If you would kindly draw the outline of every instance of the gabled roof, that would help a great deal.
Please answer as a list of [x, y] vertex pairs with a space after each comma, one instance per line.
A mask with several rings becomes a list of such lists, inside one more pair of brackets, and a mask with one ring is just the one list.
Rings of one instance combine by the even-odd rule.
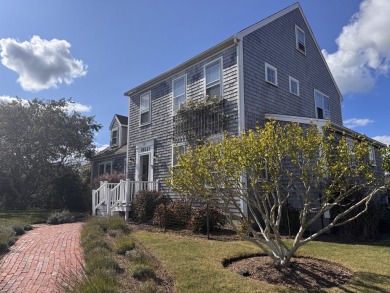
[[117, 156], [121, 156], [126, 155], [127, 148], [127, 144], [121, 147], [111, 148], [113, 147], [109, 146], [98, 153], [92, 157], [92, 161], [95, 161], [101, 158], [112, 157]]
[[109, 130], [110, 128], [111, 130], [116, 120], [120, 125], [127, 127], [128, 125], [128, 117], [126, 116], [121, 115], [117, 114], [115, 114], [110, 124]]
[[342, 101], [342, 95], [336, 82], [321, 51], [316, 39], [299, 3], [298, 2], [262, 20], [244, 29], [220, 43], [197, 55], [190, 59], [167, 71], [124, 93], [125, 96], [130, 96], [135, 93], [145, 90], [156, 83], [164, 80], [175, 74], [179, 73], [188, 67], [193, 65], [205, 59], [206, 58], [215, 54], [222, 50], [237, 44], [239, 39], [240, 41], [244, 36], [258, 29], [275, 20], [298, 8], [309, 30], [309, 32], [330, 75], [339, 95]]

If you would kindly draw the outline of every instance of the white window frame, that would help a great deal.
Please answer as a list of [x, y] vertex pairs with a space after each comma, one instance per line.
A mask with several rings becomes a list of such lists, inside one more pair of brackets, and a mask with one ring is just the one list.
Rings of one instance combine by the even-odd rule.
[[[265, 63], [265, 81], [273, 85], [278, 86], [278, 79], [277, 68], [267, 63]], [[270, 69], [274, 71], [275, 73], [275, 83], [269, 80], [268, 79], [268, 74], [267, 69]]]
[[[331, 119], [330, 112], [331, 114], [330, 105], [330, 100], [329, 96], [328, 96], [320, 91], [315, 89], [314, 92], [315, 116], [318, 119], [324, 119], [329, 120]], [[323, 110], [323, 118], [319, 118], [318, 116], [317, 107], [317, 102], [316, 93], [319, 93], [322, 97], [326, 97], [328, 99], [329, 109], [329, 117], [326, 117], [324, 107], [324, 99], [322, 99], [322, 104], [320, 108]]]
[[178, 166], [178, 164], [174, 164], [174, 160], [175, 148], [184, 147], [184, 151], [186, 154], [187, 150], [186, 143], [182, 142], [183, 143], [178, 143], [172, 144], [172, 157], [171, 166], [174, 167]]
[[[107, 174], [111, 174], [113, 173], [112, 170], [112, 161], [106, 161], [104, 162], [100, 162], [98, 166], [98, 176], [100, 176], [107, 173], [106, 170], [107, 169], [106, 166], [109, 165], [110, 165], [110, 168], [111, 172]], [[100, 173], [100, 166], [103, 165], [104, 165], [104, 172], [102, 173]]]
[[[305, 31], [298, 26], [296, 24], [295, 29], [296, 45], [296, 49], [300, 52], [304, 54], [306, 54], [306, 36]], [[304, 50], [302, 50], [299, 46], [299, 45], [301, 42], [299, 41], [298, 34], [299, 32], [303, 33], [304, 37], [304, 43], [302, 44], [304, 48]]]
[[[114, 146], [119, 146], [120, 144], [120, 134], [119, 127], [115, 128], [114, 127], [111, 131], [111, 144], [109, 145]], [[113, 137], [114, 139], [113, 134], [115, 130], [117, 132], [116, 141], [117, 142], [113, 143]]]
[[[140, 104], [139, 109], [140, 109], [139, 124], [141, 126], [147, 125], [151, 123], [151, 92], [149, 91], [145, 93], [144, 92], [141, 96], [140, 94], [140, 101], [139, 99]], [[148, 108], [143, 110], [141, 108], [142, 98], [146, 96], [148, 96]], [[148, 117], [149, 117], [148, 121], [143, 123], [141, 123], [141, 115], [145, 113], [149, 113]]]
[[[210, 87], [219, 84], [220, 88], [220, 97], [224, 96], [223, 95], [223, 68], [222, 66], [223, 62], [223, 58], [221, 57], [216, 59], [215, 59], [205, 64], [203, 69], [204, 73], [204, 94], [206, 97], [207, 89]], [[216, 64], [214, 63], [219, 63], [220, 71], [219, 81], [218, 83], [214, 82], [210, 84], [207, 84], [206, 79], [206, 75], [207, 67], [211, 67], [209, 66]]]
[[369, 149], [369, 159], [372, 166], [376, 166], [376, 163], [375, 150], [374, 146], [370, 146]]
[[[172, 81], [172, 115], [176, 115], [177, 111], [180, 109], [183, 104], [187, 99], [187, 75], [185, 74], [173, 80]], [[180, 81], [178, 80], [184, 79], [184, 83], [185, 87], [184, 92], [184, 96], [185, 98], [183, 103], [179, 104], [177, 109], [175, 109], [175, 98], [179, 97], [181, 96], [175, 96], [174, 89], [175, 82]]]
[[[300, 85], [298, 80], [290, 76], [289, 77], [289, 87], [290, 93], [291, 93], [297, 96], [300, 96]], [[297, 85], [297, 93], [294, 93], [292, 90], [292, 82], [295, 82]]]

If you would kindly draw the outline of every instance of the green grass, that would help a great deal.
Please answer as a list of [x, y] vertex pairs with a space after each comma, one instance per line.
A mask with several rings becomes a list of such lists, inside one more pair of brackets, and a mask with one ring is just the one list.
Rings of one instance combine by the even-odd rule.
[[[226, 242], [203, 240], [169, 234], [155, 233], [142, 231], [132, 234], [136, 239], [141, 242], [162, 262], [176, 282], [175, 286], [176, 292], [291, 292], [291, 290], [280, 286], [276, 286], [248, 278], [242, 277], [222, 267], [223, 259], [245, 254], [258, 253], [259, 249], [251, 243], [242, 241]], [[348, 286], [326, 290], [323, 292], [390, 292], [390, 264], [389, 260], [390, 252], [390, 240], [368, 245], [354, 245], [319, 242], [312, 242], [301, 248], [297, 254], [321, 258], [340, 263], [351, 269], [355, 272], [355, 276]]]
[[120, 254], [125, 254], [127, 250], [128, 251], [133, 250], [135, 247], [135, 243], [132, 237], [130, 236], [125, 236], [115, 239], [115, 248], [117, 253]]

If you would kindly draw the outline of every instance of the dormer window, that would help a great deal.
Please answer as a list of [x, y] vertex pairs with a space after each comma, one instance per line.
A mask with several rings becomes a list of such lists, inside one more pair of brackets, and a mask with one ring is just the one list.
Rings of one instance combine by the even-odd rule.
[[296, 48], [301, 52], [305, 54], [306, 52], [305, 36], [305, 32], [300, 28], [297, 26], [295, 27], [296, 37]]
[[111, 134], [111, 146], [117, 146], [118, 144], [119, 137], [118, 133], [119, 134], [118, 130], [113, 130]]

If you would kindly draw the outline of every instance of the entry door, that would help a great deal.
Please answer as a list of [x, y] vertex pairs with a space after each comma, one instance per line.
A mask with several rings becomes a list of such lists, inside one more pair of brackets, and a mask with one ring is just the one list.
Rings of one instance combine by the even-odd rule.
[[139, 172], [139, 176], [138, 181], [152, 181], [152, 179], [150, 177], [150, 154], [148, 153], [144, 154], [140, 154], [139, 159], [140, 160], [139, 167], [140, 168]]

